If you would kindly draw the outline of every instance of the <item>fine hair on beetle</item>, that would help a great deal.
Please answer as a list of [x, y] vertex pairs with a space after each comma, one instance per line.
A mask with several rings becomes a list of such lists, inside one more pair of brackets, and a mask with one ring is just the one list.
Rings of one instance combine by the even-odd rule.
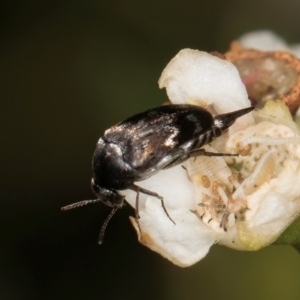
[[113, 208], [101, 228], [98, 243], [102, 244], [106, 227], [112, 217], [124, 204], [125, 197], [118, 191], [129, 189], [136, 192], [135, 213], [138, 225], [139, 213], [139, 193], [155, 197], [161, 201], [162, 208], [170, 220], [175, 224], [165, 207], [163, 197], [154, 192], [143, 188], [134, 183], [145, 180], [162, 170], [174, 167], [192, 157], [203, 156], [237, 156], [238, 154], [208, 152], [201, 148], [221, 135], [234, 123], [236, 119], [252, 111], [254, 106], [223, 114], [213, 115], [207, 110], [199, 106], [187, 104], [171, 104], [150, 109], [144, 112], [135, 115], [109, 128], [99, 140], [93, 155], [92, 166], [93, 175], [91, 181], [92, 189], [97, 198], [93, 200], [85, 200], [62, 207], [61, 211], [65, 211], [90, 204], [101, 202]]

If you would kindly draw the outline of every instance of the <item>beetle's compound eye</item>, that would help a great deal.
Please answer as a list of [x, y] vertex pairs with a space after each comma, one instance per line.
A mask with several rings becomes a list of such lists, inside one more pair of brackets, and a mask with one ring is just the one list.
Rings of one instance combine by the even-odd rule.
[[124, 202], [125, 196], [124, 196], [120, 194], [115, 190], [103, 188], [96, 184], [93, 178], [92, 178], [91, 182], [91, 186], [94, 193], [98, 199], [108, 206], [113, 207], [122, 207]]

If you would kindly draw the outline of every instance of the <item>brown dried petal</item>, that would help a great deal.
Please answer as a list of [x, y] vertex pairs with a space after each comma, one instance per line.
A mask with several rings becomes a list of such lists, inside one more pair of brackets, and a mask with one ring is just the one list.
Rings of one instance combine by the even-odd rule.
[[235, 64], [246, 87], [250, 99], [255, 106], [262, 106], [266, 101], [278, 99], [284, 101], [289, 108], [292, 114], [295, 114], [300, 105], [300, 60], [288, 52], [282, 51], [266, 52], [250, 49], [245, 49], [237, 42], [233, 42], [231, 46], [231, 51], [226, 53], [225, 55], [228, 60]]
[[225, 55], [217, 51], [213, 51], [208, 53], [211, 54], [213, 56], [217, 57], [221, 59], [225, 59], [226, 61], [226, 59]]

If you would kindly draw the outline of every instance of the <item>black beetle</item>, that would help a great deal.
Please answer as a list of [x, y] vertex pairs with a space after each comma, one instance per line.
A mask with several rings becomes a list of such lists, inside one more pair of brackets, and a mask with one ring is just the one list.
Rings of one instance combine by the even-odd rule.
[[136, 215], [138, 219], [138, 201], [140, 192], [156, 197], [161, 200], [164, 211], [173, 223], [164, 205], [163, 198], [154, 192], [144, 189], [133, 183], [144, 180], [154, 175], [161, 170], [172, 167], [184, 162], [189, 158], [201, 155], [211, 156], [238, 155], [236, 154], [210, 153], [201, 148], [219, 136], [234, 123], [236, 119], [248, 113], [255, 108], [250, 107], [224, 114], [213, 115], [204, 108], [195, 105], [179, 104], [177, 105], [168, 105], [157, 107], [135, 115], [105, 131], [104, 136], [99, 139], [94, 154], [92, 162], [93, 175], [91, 183], [93, 192], [98, 199], [82, 201], [63, 207], [63, 211], [101, 201], [113, 209], [103, 225], [100, 233], [99, 244], [101, 244], [107, 224], [116, 211], [124, 205], [125, 197], [119, 193], [119, 190], [130, 189], [136, 191]]

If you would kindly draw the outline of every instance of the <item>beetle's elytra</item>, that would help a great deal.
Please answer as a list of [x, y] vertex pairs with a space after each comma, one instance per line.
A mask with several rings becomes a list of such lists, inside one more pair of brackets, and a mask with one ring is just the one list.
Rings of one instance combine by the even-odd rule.
[[104, 136], [99, 139], [94, 154], [92, 162], [93, 177], [91, 182], [93, 191], [98, 199], [82, 201], [63, 207], [63, 211], [71, 209], [100, 201], [113, 208], [112, 211], [103, 225], [100, 233], [99, 244], [102, 243], [104, 232], [108, 222], [115, 212], [123, 206], [125, 197], [118, 191], [128, 189], [137, 191], [136, 204], [136, 215], [138, 219], [138, 208], [139, 192], [154, 196], [161, 200], [163, 208], [172, 222], [172, 220], [164, 206], [163, 197], [151, 191], [146, 190], [136, 185], [135, 182], [144, 180], [154, 175], [161, 170], [172, 167], [184, 162], [189, 158], [201, 155], [212, 156], [237, 155], [235, 154], [211, 153], [200, 148], [219, 136], [233, 124], [236, 119], [252, 111], [254, 107], [250, 107], [225, 114], [213, 115], [205, 109], [199, 106], [184, 104], [168, 105], [157, 107], [135, 115], [105, 131]]

